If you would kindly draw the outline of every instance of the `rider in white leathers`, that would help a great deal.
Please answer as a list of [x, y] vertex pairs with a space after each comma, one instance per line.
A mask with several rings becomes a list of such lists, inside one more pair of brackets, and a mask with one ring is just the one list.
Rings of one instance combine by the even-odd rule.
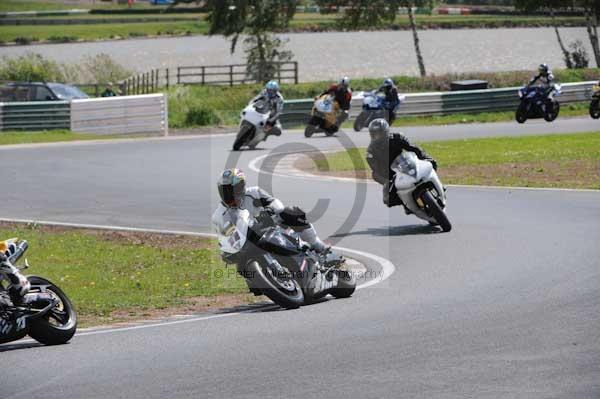
[[301, 239], [311, 245], [314, 250], [322, 253], [328, 251], [329, 247], [318, 237], [312, 224], [307, 222], [305, 213], [298, 207], [290, 208], [283, 205], [281, 201], [273, 197], [264, 190], [256, 186], [246, 188], [245, 181], [245, 176], [240, 169], [227, 169], [222, 173], [217, 184], [221, 198], [221, 202], [213, 214], [212, 223], [219, 234], [228, 222], [235, 224], [236, 212], [230, 212], [240, 209], [247, 209], [252, 217], [258, 216], [262, 209], [267, 209], [277, 216], [277, 220], [282, 226], [291, 228], [299, 233]]

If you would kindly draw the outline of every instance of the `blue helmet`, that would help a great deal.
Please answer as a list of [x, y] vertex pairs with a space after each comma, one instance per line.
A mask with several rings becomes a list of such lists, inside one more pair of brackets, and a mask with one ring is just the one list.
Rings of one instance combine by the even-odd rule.
[[278, 91], [279, 89], [279, 85], [277, 81], [273, 80], [270, 80], [265, 86], [265, 88], [267, 92], [270, 96], [274, 96]]
[[393, 80], [389, 78], [386, 78], [383, 83], [383, 86], [388, 87], [392, 87], [394, 84]]

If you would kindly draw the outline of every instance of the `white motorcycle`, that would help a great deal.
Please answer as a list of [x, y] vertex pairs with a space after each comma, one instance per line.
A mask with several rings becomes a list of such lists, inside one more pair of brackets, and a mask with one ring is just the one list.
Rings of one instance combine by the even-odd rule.
[[218, 239], [222, 259], [227, 263], [236, 264], [237, 272], [244, 277], [251, 292], [257, 295], [264, 294], [277, 304], [285, 308], [293, 309], [330, 294], [338, 298], [347, 298], [355, 292], [356, 280], [352, 272], [345, 269], [345, 258], [331, 251], [326, 254], [318, 254], [292, 230], [284, 228], [275, 223], [273, 215], [264, 210], [254, 220], [246, 209], [230, 209], [223, 215], [218, 227]]
[[253, 103], [248, 104], [241, 113], [241, 120], [239, 130], [233, 145], [233, 151], [239, 151], [242, 146], [247, 146], [251, 149], [253, 149], [262, 141], [266, 141], [270, 131], [278, 128], [266, 126], [269, 118], [270, 111], [268, 105], [265, 101], [260, 100]]
[[435, 170], [430, 162], [418, 159], [417, 155], [413, 152], [409, 151], [403, 151], [392, 163], [391, 168], [395, 173], [394, 186], [399, 197], [402, 201], [405, 207], [409, 212], [433, 225], [439, 225], [445, 233], [450, 231], [452, 226], [445, 212], [446, 202], [445, 190]]

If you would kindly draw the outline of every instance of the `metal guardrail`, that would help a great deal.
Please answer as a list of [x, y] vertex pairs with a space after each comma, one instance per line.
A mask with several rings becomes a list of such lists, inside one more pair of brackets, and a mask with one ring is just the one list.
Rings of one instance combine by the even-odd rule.
[[166, 96], [162, 94], [147, 94], [149, 95], [130, 96], [75, 100], [71, 101], [71, 114], [70, 127], [72, 131], [84, 133], [107, 134], [159, 133], [163, 135], [168, 135], [168, 117]]
[[34, 130], [69, 129], [71, 112], [69, 102], [61, 101], [45, 101], [43, 102], [20, 102], [0, 103], [0, 130]]
[[[447, 115], [461, 113], [474, 113], [515, 110], [519, 103], [518, 91], [519, 87], [511, 87], [509, 88], [464, 91], [405, 94], [405, 99], [400, 106], [398, 115], [415, 116]], [[281, 120], [284, 125], [303, 123], [307, 122], [314, 100], [312, 99], [286, 100], [283, 114]], [[562, 84], [562, 95], [557, 99], [560, 103], [565, 104], [591, 100], [592, 88], [598, 81], [588, 81], [586, 82], [568, 83]], [[355, 117], [362, 111], [362, 101], [364, 97], [364, 92], [358, 92], [353, 95], [351, 106], [350, 117]]]

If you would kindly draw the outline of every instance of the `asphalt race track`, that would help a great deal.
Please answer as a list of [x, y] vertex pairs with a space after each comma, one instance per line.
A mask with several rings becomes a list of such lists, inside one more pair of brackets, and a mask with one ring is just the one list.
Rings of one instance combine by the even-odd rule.
[[[334, 398], [600, 398], [600, 191], [537, 190], [449, 187], [448, 213], [455, 229], [445, 234], [398, 209], [384, 208], [378, 185], [255, 174], [247, 165], [264, 154], [336, 149], [349, 139], [357, 145], [367, 145], [366, 131], [336, 138], [305, 138], [296, 132], [269, 139], [259, 150], [242, 152], [238, 159], [229, 150], [234, 138], [230, 135], [70, 144], [0, 147], [0, 169], [4, 178], [0, 217], [76, 223], [209, 232], [211, 214], [217, 203], [215, 180], [225, 165], [235, 163], [246, 171], [251, 183], [259, 181], [285, 202], [309, 209], [320, 234], [340, 246], [366, 252], [388, 259], [396, 266], [392, 276], [343, 300], [333, 300], [291, 311], [279, 311], [269, 307], [247, 312], [202, 315], [179, 322], [129, 329], [79, 333], [68, 346], [42, 347], [28, 341], [0, 346], [0, 398], [180, 398], [239, 397], [250, 398], [313, 397]], [[550, 133], [597, 130], [597, 122], [587, 119], [562, 119], [553, 124], [533, 120], [522, 126], [513, 123], [403, 129], [414, 140]], [[377, 265], [373, 264], [373, 279], [379, 278]]]

